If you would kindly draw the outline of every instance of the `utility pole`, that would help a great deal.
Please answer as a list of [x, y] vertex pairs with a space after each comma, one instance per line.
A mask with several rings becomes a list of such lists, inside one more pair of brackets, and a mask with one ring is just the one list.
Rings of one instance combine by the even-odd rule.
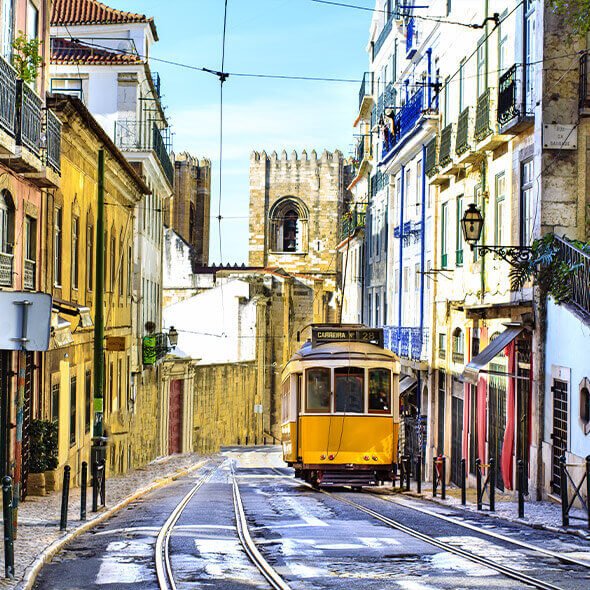
[[104, 149], [98, 149], [98, 184], [96, 230], [95, 285], [94, 349], [94, 389], [93, 404], [94, 408], [93, 441], [91, 456], [91, 465], [93, 469], [97, 461], [106, 459], [106, 443], [107, 439], [104, 435], [104, 301], [104, 266], [105, 262], [104, 225]]

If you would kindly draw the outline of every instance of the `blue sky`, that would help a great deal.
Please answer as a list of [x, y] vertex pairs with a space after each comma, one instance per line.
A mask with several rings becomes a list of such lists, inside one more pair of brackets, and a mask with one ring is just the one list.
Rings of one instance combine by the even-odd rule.
[[[354, 138], [352, 124], [357, 112], [359, 83], [344, 83], [256, 79], [230, 77], [224, 85], [224, 147], [222, 211], [222, 257], [224, 263], [247, 262], [249, 179], [249, 157], [252, 150], [277, 151], [339, 149], [348, 155]], [[366, 46], [371, 13], [315, 3], [310, 0], [229, 0], [225, 71], [238, 72], [311, 76], [360, 80], [367, 67]], [[114, 7], [147, 14], [155, 18], [160, 40], [154, 48], [153, 56], [217, 70], [221, 67], [221, 47], [224, 0], [110, 0], [105, 1]], [[212, 193], [212, 216], [218, 212], [219, 80], [211, 75], [154, 62], [151, 68], [161, 74], [164, 100], [173, 128], [175, 150], [211, 158], [214, 171]], [[211, 219], [211, 262], [220, 262], [217, 220]], [[354, 0], [357, 5], [374, 7], [374, 0]]]

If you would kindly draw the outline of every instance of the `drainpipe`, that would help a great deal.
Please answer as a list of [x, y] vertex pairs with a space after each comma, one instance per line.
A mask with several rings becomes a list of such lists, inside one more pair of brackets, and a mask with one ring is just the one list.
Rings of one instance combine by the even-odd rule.
[[[487, 188], [487, 179], [486, 160], [484, 159], [481, 170], [482, 197], [481, 210], [484, 220], [486, 219], [486, 198], [485, 196]], [[483, 303], [486, 288], [485, 271], [485, 256], [480, 256], [480, 287], [481, 291], [480, 298]], [[482, 243], [486, 244], [486, 233], [485, 222], [484, 224], [481, 239]]]
[[[421, 194], [421, 241], [420, 264], [421, 273], [420, 280], [420, 296], [419, 319], [419, 323], [421, 347], [421, 352], [424, 345], [423, 339], [424, 323], [424, 306], [425, 284], [425, 215], [426, 193], [426, 174], [425, 170], [426, 150], [426, 146], [422, 145], [422, 171]], [[421, 415], [421, 374], [418, 370], [418, 378], [417, 382], [418, 388], [417, 404], [418, 408], [418, 414]]]
[[401, 165], [401, 187], [400, 194], [401, 192], [400, 209], [400, 224], [399, 253], [399, 281], [398, 304], [398, 320], [399, 338], [401, 338], [402, 316], [403, 303], [402, 299], [403, 285], [403, 266], [402, 262], [403, 256], [403, 235], [404, 213], [405, 189], [405, 165]]
[[427, 81], [428, 95], [427, 93], [428, 99], [428, 108], [430, 109], [432, 106], [432, 48], [429, 48], [426, 53], [427, 53], [427, 62], [428, 60], [427, 73], [428, 77]]

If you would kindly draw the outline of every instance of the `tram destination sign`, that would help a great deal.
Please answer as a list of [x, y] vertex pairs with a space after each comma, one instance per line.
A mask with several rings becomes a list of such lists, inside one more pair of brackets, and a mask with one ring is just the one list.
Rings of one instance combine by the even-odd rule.
[[314, 347], [322, 344], [338, 342], [361, 342], [373, 344], [383, 347], [384, 339], [382, 328], [364, 328], [325, 327], [327, 328], [312, 328], [312, 346]]

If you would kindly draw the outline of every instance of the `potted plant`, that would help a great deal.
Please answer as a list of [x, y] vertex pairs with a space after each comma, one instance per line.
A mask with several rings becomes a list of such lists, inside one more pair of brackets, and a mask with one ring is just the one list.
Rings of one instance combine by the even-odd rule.
[[55, 490], [56, 481], [55, 472], [58, 465], [57, 455], [58, 447], [58, 429], [57, 424], [50, 421], [38, 420], [32, 420], [30, 428], [31, 443], [30, 470], [28, 478], [28, 494], [35, 496], [44, 496], [46, 492]]

